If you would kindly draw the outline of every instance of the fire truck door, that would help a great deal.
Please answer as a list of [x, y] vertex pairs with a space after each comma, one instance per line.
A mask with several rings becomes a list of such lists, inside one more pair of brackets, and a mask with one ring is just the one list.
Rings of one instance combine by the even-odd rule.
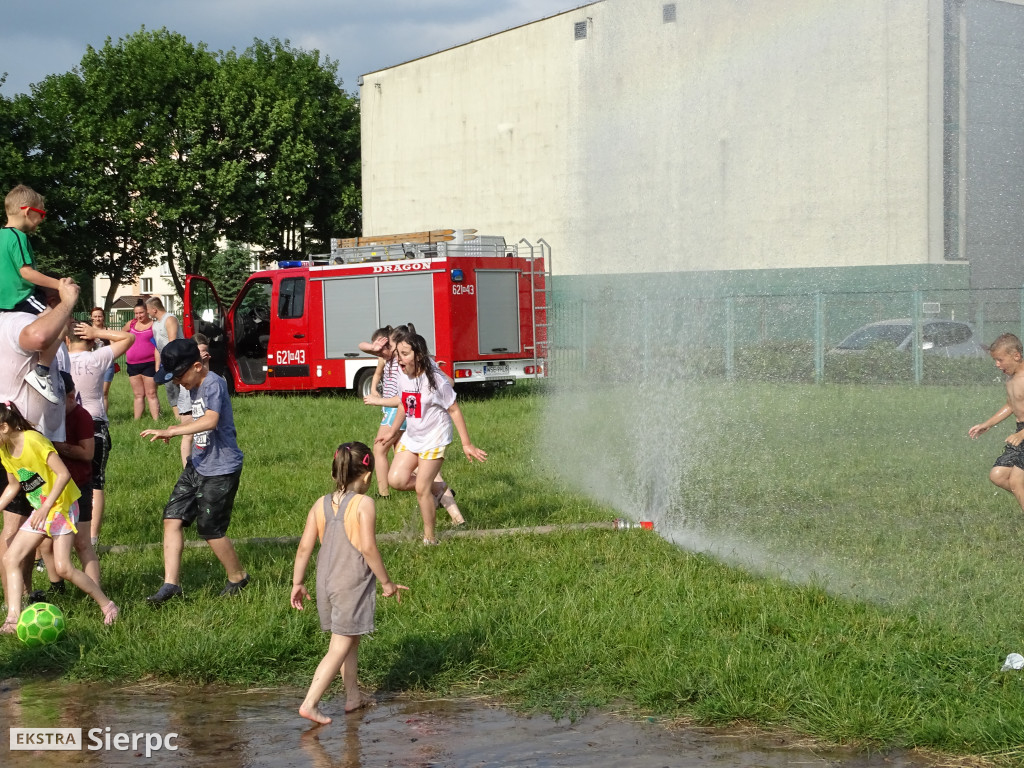
[[310, 344], [307, 311], [307, 278], [303, 276], [282, 277], [275, 287], [276, 292], [270, 342], [267, 352], [268, 375], [274, 379], [308, 378], [310, 374], [309, 355]]
[[209, 339], [208, 347], [211, 354], [211, 369], [220, 375], [227, 376], [227, 360], [230, 343], [226, 329], [225, 310], [211, 282], [203, 277], [189, 274], [186, 278], [186, 284], [183, 319], [183, 330], [186, 337], [190, 338], [200, 332]]
[[262, 384], [266, 379], [268, 362], [267, 353], [271, 330], [271, 297], [272, 285], [269, 278], [250, 279], [243, 288], [233, 307], [233, 337], [235, 358], [241, 381], [250, 385]]

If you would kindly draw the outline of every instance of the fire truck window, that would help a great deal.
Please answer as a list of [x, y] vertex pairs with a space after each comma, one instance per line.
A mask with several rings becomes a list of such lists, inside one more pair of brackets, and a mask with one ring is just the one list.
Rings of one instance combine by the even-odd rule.
[[194, 281], [191, 286], [191, 306], [194, 319], [194, 331], [205, 335], [214, 343], [220, 342], [223, 331], [223, 320], [220, 307], [212, 292], [211, 286], [204, 281]]
[[285, 319], [302, 318], [304, 311], [305, 278], [287, 278], [281, 281], [278, 308], [278, 317]]
[[260, 362], [264, 365], [266, 351], [269, 339], [271, 311], [271, 283], [267, 281], [250, 282], [236, 308], [236, 337], [235, 341], [237, 353], [242, 356], [261, 358]]

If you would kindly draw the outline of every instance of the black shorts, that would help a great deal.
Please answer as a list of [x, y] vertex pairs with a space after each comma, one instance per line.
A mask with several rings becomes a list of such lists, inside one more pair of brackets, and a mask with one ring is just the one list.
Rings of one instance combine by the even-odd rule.
[[27, 497], [21, 489], [5, 510], [24, 517], [28, 517], [32, 514], [33, 510], [29, 502]]
[[94, 434], [94, 456], [92, 462], [92, 487], [101, 490], [105, 489], [105, 473], [111, 445], [108, 422], [99, 420], [93, 420]]
[[37, 287], [33, 291], [29, 296], [19, 302], [9, 309], [0, 310], [3, 311], [21, 312], [36, 315], [41, 314], [47, 307], [45, 295], [41, 289]]
[[78, 523], [88, 523], [92, 521], [93, 504], [92, 483], [79, 484], [81, 496], [78, 500], [79, 512]]
[[194, 468], [189, 459], [172, 491], [169, 501], [164, 510], [163, 519], [181, 519], [186, 528], [195, 521], [198, 535], [205, 540], [222, 538], [226, 535], [242, 469], [228, 475], [202, 476]]
[[126, 363], [127, 372], [130, 377], [140, 375], [152, 378], [155, 376], [156, 370], [155, 361], [148, 361], [150, 362], [136, 364]]
[[[994, 464], [995, 467], [1006, 467], [1024, 469], [1024, 445], [1016, 446], [1006, 444], [1003, 454], [999, 456]], [[1017, 422], [1017, 431], [1024, 429], [1024, 422]]]

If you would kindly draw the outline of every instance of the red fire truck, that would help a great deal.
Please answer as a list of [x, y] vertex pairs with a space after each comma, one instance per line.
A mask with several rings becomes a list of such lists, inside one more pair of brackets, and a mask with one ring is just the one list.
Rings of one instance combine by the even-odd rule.
[[225, 309], [209, 279], [193, 275], [187, 277], [183, 324], [186, 337], [200, 331], [210, 339], [213, 362], [238, 392], [354, 389], [362, 395], [368, 394], [377, 360], [357, 349], [379, 327], [413, 322], [443, 370], [458, 384], [498, 386], [547, 375], [547, 320], [550, 250], [546, 243], [509, 245], [501, 237], [475, 237], [452, 229], [430, 232], [333, 242], [331, 253], [302, 262], [286, 262], [251, 275], [229, 307]]

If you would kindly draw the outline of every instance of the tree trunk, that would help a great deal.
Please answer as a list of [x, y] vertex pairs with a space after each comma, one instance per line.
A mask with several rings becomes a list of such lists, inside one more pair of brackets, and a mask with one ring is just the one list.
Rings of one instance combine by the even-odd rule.
[[105, 296], [103, 309], [105, 318], [109, 319], [110, 311], [118, 289], [121, 285], [120, 280], [112, 277], [110, 279], [110, 284]]

